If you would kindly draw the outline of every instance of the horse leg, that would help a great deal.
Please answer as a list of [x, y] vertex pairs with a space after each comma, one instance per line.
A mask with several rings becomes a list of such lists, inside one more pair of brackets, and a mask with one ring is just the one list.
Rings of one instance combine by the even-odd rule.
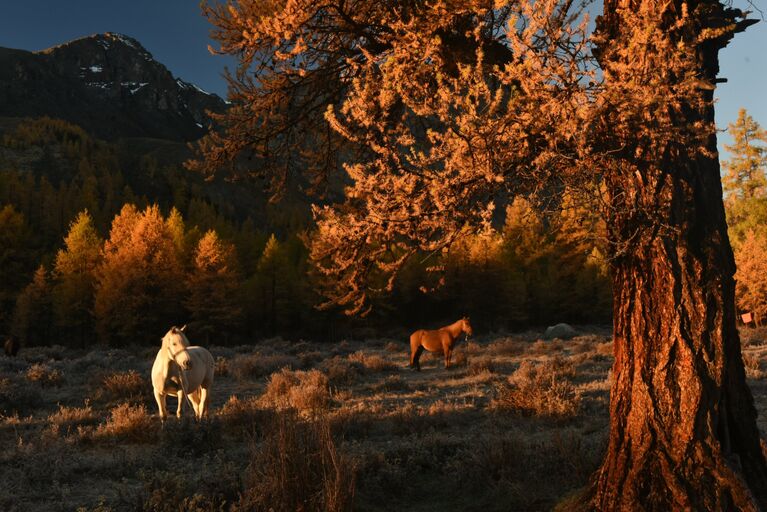
[[200, 403], [200, 419], [208, 415], [209, 402], [210, 398], [207, 388], [201, 386], [200, 391], [201, 398]]
[[415, 365], [415, 368], [419, 371], [421, 370], [420, 363], [420, 357], [424, 350], [423, 346], [419, 345], [415, 350], [414, 354], [413, 355], [413, 361], [411, 364], [411, 366]]
[[195, 411], [196, 419], [199, 420], [202, 418], [203, 408], [203, 399], [202, 388], [198, 388], [193, 394], [193, 403], [195, 407]]
[[182, 417], [182, 406], [184, 398], [184, 393], [182, 390], [178, 390], [177, 395], [178, 404], [177, 405], [177, 411], [176, 415], [178, 419]]
[[158, 405], [161, 422], [165, 423], [164, 422], [167, 416], [166, 404], [165, 401], [165, 396], [162, 392], [155, 390], [154, 393], [155, 398]]

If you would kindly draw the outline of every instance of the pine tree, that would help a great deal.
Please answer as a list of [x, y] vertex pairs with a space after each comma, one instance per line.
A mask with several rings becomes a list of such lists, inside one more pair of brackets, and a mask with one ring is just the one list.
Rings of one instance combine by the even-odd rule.
[[721, 163], [725, 172], [722, 180], [725, 192], [732, 194], [739, 198], [748, 199], [759, 197], [764, 197], [767, 192], [767, 179], [764, 174], [767, 167], [767, 132], [745, 110], [740, 108], [737, 121], [728, 125], [728, 129], [733, 139], [733, 144], [723, 146], [733, 155], [730, 159]]
[[54, 271], [53, 306], [56, 325], [63, 329], [65, 336], [70, 337], [83, 346], [94, 334], [94, 325], [93, 312], [96, 270], [101, 262], [103, 241], [96, 230], [91, 216], [87, 210], [79, 214], [70, 226], [70, 230], [65, 239], [65, 248], [58, 251], [55, 262]]
[[729, 124], [728, 128], [734, 140], [733, 144], [724, 146], [732, 154], [731, 159], [721, 162], [726, 173], [723, 178], [724, 189], [729, 194], [725, 199], [725, 203], [728, 225], [728, 230], [733, 246], [737, 250], [749, 231], [759, 232], [767, 230], [767, 133], [745, 110], [741, 108], [737, 121]]
[[188, 279], [188, 293], [185, 303], [191, 317], [190, 328], [204, 337], [207, 344], [214, 338], [218, 343], [227, 341], [240, 329], [242, 318], [242, 309], [240, 305], [239, 287], [240, 277], [237, 268], [237, 260], [234, 248], [231, 244], [220, 239], [214, 230], [209, 230], [199, 241], [194, 252], [193, 267]]

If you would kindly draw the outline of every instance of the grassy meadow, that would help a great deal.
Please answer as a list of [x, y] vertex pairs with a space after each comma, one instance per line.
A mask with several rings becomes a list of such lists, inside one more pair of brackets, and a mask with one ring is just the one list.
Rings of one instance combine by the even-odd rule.
[[[331, 344], [273, 339], [250, 346], [209, 347], [217, 362], [210, 418], [196, 424], [187, 403], [181, 420], [172, 417], [161, 427], [148, 376], [157, 348], [75, 350], [56, 346], [23, 348], [17, 358], [0, 358], [0, 509], [8, 511], [109, 510], [184, 511], [253, 510], [471, 511], [548, 510], [588, 481], [606, 448], [612, 343], [607, 328], [580, 329], [589, 333], [570, 340], [542, 341], [539, 332], [475, 337], [458, 345], [454, 367], [445, 371], [441, 357], [424, 353], [421, 373], [409, 369], [406, 337]], [[767, 331], [742, 332], [745, 363], [758, 410], [767, 411]], [[175, 412], [175, 399], [170, 397], [168, 411]], [[767, 428], [763, 413], [759, 427]]]

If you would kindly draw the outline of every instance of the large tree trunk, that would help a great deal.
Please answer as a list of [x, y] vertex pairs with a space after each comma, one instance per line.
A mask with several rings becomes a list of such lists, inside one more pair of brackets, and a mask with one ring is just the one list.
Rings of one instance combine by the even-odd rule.
[[[615, 359], [610, 407], [610, 434], [607, 454], [595, 479], [591, 503], [597, 510], [767, 510], [767, 466], [762, 452], [752, 396], [746, 383], [735, 316], [734, 295], [734, 259], [727, 235], [715, 135], [711, 134], [703, 151], [693, 158], [685, 148], [670, 145], [629, 172], [617, 174], [606, 181], [613, 201], [622, 201], [610, 220], [614, 236], [622, 239], [641, 233], [613, 263]], [[610, 35], [607, 44], [621, 45], [624, 26], [620, 9], [661, 8], [659, 0], [606, 0], [599, 30]], [[713, 82], [718, 70], [718, 51], [730, 38], [700, 44], [696, 57], [702, 78]], [[677, 122], [690, 124], [701, 119], [713, 121], [713, 91], [701, 87], [700, 93], [710, 107], [681, 109]], [[703, 30], [726, 12], [718, 2], [690, 2], [689, 13], [708, 12], [699, 18], [697, 28]], [[640, 225], [647, 219], [626, 207], [626, 198], [645, 206], [656, 205], [666, 226]], [[662, 18], [670, 25], [682, 10], [679, 0]]]

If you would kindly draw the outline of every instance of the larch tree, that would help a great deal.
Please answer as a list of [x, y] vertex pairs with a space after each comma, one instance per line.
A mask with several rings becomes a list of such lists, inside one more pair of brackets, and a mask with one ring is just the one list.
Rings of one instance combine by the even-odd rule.
[[[314, 208], [317, 225], [310, 255], [328, 283], [326, 305], [343, 307], [348, 313], [366, 313], [371, 292], [391, 290], [400, 269], [415, 255], [443, 250], [464, 235], [493, 228], [497, 213], [519, 195], [556, 208], [561, 190], [595, 192], [605, 217], [614, 302], [614, 362], [609, 443], [603, 463], [582, 499], [583, 507], [604, 510], [758, 510], [767, 505], [767, 465], [761, 450], [752, 396], [746, 384], [735, 319], [733, 254], [727, 236], [714, 123], [713, 92], [717, 79], [719, 50], [752, 22], [740, 11], [714, 0], [607, 0], [592, 37], [582, 14], [571, 1], [394, 1], [349, 0], [268, 2], [243, 0], [204, 5], [222, 52], [237, 55], [240, 66], [230, 78], [230, 98], [236, 105], [220, 119], [224, 129], [200, 144], [204, 158], [195, 166], [210, 172], [228, 161], [227, 169], [252, 174], [239, 155], [255, 156], [256, 170], [272, 172], [273, 186], [284, 187], [291, 165], [273, 170], [262, 162], [288, 162], [305, 147], [328, 163], [340, 155], [349, 180], [343, 203]], [[332, 164], [307, 167], [313, 178]], [[603, 75], [591, 66], [591, 47]]]
[[173, 235], [157, 206], [149, 206], [141, 213], [132, 205], [126, 205], [113, 221], [109, 237], [104, 244], [103, 259], [96, 272], [96, 287], [94, 308], [97, 331], [103, 340], [120, 343], [141, 342], [159, 339], [171, 325], [178, 324], [183, 316], [181, 305], [185, 296], [185, 281]]
[[737, 264], [736, 281], [736, 294], [738, 305], [743, 311], [753, 313], [756, 325], [762, 325], [767, 317], [767, 231], [760, 232], [748, 231], [743, 242], [735, 252], [735, 256]]
[[68, 335], [83, 345], [94, 335], [93, 305], [96, 279], [96, 270], [101, 262], [103, 242], [94, 225], [91, 215], [86, 209], [78, 215], [71, 225], [68, 233], [64, 240], [65, 247], [57, 252], [54, 266], [53, 307], [56, 324], [66, 330]]
[[48, 272], [42, 264], [35, 272], [31, 283], [27, 285], [17, 299], [12, 322], [11, 332], [21, 339], [23, 343], [33, 345], [47, 345], [53, 342], [51, 338], [53, 316], [51, 298], [51, 287]]
[[240, 275], [238, 269], [236, 253], [233, 245], [219, 238], [215, 231], [209, 230], [199, 241], [194, 252], [192, 269], [187, 281], [189, 291], [185, 303], [191, 317], [190, 327], [197, 333], [203, 336], [208, 344], [212, 336], [217, 340], [225, 342], [242, 323], [242, 309], [239, 303]]

